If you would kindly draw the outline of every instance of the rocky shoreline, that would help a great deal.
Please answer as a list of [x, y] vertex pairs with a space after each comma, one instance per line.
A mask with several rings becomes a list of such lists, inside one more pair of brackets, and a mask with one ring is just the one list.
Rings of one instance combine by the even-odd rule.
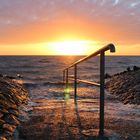
[[22, 84], [20, 84], [14, 80], [8, 77], [2, 76], [0, 76], [0, 140], [3, 140], [12, 139], [14, 133], [17, 127], [20, 123], [19, 117], [20, 113], [19, 112], [20, 108], [22, 105], [27, 103], [28, 99], [28, 92], [23, 88]]
[[109, 90], [109, 93], [116, 95], [118, 99], [124, 103], [125, 104], [135, 104], [140, 105], [140, 68], [135, 66], [134, 66], [132, 70], [129, 68], [126, 69], [128, 70], [120, 73], [118, 73], [112, 76], [107, 76], [110, 78], [108, 82], [106, 84], [106, 88], [108, 92]]

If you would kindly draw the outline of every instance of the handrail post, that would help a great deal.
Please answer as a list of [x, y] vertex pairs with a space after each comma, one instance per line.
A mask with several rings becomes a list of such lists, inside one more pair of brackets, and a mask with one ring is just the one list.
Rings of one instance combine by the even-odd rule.
[[65, 82], [65, 69], [63, 72], [63, 85]]
[[76, 100], [77, 96], [77, 65], [75, 65], [74, 68], [74, 100]]
[[103, 52], [105, 51], [101, 52], [100, 57], [100, 114], [99, 129], [99, 135], [102, 136], [104, 135], [104, 82], [105, 84], [104, 80], [105, 66], [105, 52]]
[[68, 87], [68, 69], [66, 69], [66, 90]]

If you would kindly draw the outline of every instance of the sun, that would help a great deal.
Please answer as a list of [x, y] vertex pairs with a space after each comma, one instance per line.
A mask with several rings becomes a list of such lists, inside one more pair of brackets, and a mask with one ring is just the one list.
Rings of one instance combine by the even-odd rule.
[[84, 55], [86, 52], [89, 45], [89, 42], [87, 41], [64, 41], [60, 42], [52, 42], [49, 44], [50, 48], [51, 46], [55, 54], [62, 55]]

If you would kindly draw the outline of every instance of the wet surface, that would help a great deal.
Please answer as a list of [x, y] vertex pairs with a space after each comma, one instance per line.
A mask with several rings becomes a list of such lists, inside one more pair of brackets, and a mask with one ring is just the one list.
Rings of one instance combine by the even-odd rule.
[[[72, 92], [70, 97], [67, 101], [63, 100], [64, 96], [61, 88], [56, 90], [56, 89], [51, 88], [52, 95], [42, 93], [42, 95], [38, 96], [34, 93], [31, 97], [28, 107], [26, 108], [26, 118], [22, 124], [19, 128], [19, 140], [32, 140], [30, 139], [38, 140], [43, 140], [72, 139], [80, 140], [83, 139], [89, 139], [98, 133], [99, 123], [99, 92], [97, 89], [88, 87], [89, 88], [80, 87], [78, 93], [78, 98], [77, 102], [74, 102]], [[107, 93], [106, 92], [105, 109], [105, 131], [109, 136], [109, 140], [138, 140], [140, 136], [140, 106], [136, 105], [124, 105], [118, 101], [115, 97]], [[56, 99], [56, 94], [60, 98]], [[25, 116], [24, 113], [23, 117]]]

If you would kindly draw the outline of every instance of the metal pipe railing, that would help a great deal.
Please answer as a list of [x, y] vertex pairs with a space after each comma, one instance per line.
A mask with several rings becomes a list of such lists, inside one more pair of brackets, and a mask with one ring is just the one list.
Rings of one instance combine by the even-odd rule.
[[[79, 83], [83, 83], [96, 86], [99, 87], [100, 87], [100, 84], [98, 83], [85, 80], [82, 80], [77, 78], [77, 82]], [[76, 81], [72, 78], [68, 78], [69, 80], [74, 81]]]
[[74, 99], [78, 98], [77, 97], [77, 65], [74, 65], [74, 96], [75, 98]]
[[104, 52], [108, 50], [110, 50], [110, 52], [115, 52], [115, 46], [113, 44], [110, 44], [106, 45], [106, 46], [91, 54], [86, 57], [83, 58], [77, 61], [68, 67], [64, 69], [64, 70], [68, 69], [72, 67], [74, 67], [74, 65], [77, 65], [91, 58], [96, 56], [102, 52]]
[[[63, 82], [64, 80], [66, 84], [66, 88], [68, 88], [69, 80], [73, 80], [74, 82], [74, 98], [76, 101], [77, 95], [77, 82], [80, 82], [88, 84], [92, 84], [92, 85], [100, 87], [100, 111], [99, 120], [100, 118], [99, 125], [99, 135], [102, 136], [104, 135], [104, 96], [105, 90], [104, 92], [105, 84], [104, 86], [105, 80], [105, 76], [104, 78], [105, 72], [105, 52], [109, 50], [111, 50], [109, 51], [113, 53], [114, 51], [115, 53], [115, 46], [112, 44], [108, 44], [108, 45], [89, 55], [77, 61], [68, 67], [63, 70]], [[100, 84], [98, 83], [88, 81], [84, 80], [81, 80], [77, 79], [77, 68], [78, 64], [82, 63], [82, 62], [86, 61], [91, 58], [96, 56], [99, 55], [100, 55]], [[74, 67], [74, 78], [70, 77], [69, 79], [69, 69], [71, 68]]]
[[105, 52], [101, 52], [100, 57], [100, 118], [99, 131], [99, 135], [102, 135], [100, 136], [104, 135], [104, 85], [105, 79], [104, 81], [105, 69]]

